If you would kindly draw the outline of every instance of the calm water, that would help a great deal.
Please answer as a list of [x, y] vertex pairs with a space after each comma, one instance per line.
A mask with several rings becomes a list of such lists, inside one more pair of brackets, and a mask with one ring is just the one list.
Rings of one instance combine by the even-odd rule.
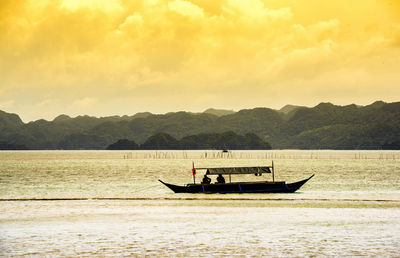
[[[400, 257], [400, 151], [289, 151], [236, 151], [226, 154], [214, 151], [161, 151], [157, 152], [95, 151], [48, 151], [0, 152], [0, 242], [0, 255], [9, 256], [19, 255], [56, 256], [94, 255], [175, 256], [375, 256]], [[292, 182], [316, 174], [299, 192], [292, 194], [235, 194], [231, 195], [175, 194], [157, 182], [159, 178], [171, 183], [182, 184], [192, 182], [191, 169], [193, 160], [197, 167], [270, 165], [274, 159], [277, 180]], [[34, 201], [41, 198], [90, 198], [86, 200]], [[129, 200], [103, 200], [95, 198], [129, 198]], [[255, 180], [250, 177], [232, 177], [232, 181], [243, 179]]]

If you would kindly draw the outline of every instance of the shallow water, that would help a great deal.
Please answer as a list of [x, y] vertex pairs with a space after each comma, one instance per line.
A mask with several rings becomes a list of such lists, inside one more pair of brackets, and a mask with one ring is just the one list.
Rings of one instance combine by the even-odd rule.
[[[0, 255], [52, 255], [73, 256], [77, 255], [196, 256], [383, 256], [399, 257], [400, 251], [400, 151], [238, 151], [227, 154], [209, 151], [177, 151], [151, 152], [97, 151], [27, 151], [23, 152], [0, 152], [0, 207]], [[193, 160], [197, 167], [270, 165], [273, 158], [277, 180], [292, 182], [316, 174], [299, 192], [292, 194], [175, 194], [157, 182], [158, 177], [170, 183], [183, 184], [192, 182], [191, 169]], [[29, 200], [42, 198], [88, 198], [88, 200], [52, 201]], [[119, 198], [114, 200], [94, 199], [92, 198]], [[242, 178], [232, 177], [232, 181], [255, 177]]]

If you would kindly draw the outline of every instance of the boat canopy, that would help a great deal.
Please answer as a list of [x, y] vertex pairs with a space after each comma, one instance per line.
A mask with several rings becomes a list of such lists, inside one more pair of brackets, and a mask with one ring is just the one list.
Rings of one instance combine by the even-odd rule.
[[272, 166], [264, 166], [262, 167], [230, 167], [220, 168], [222, 167], [216, 168], [197, 168], [200, 169], [207, 169], [207, 170], [206, 174], [211, 175], [226, 174], [253, 174], [260, 175], [263, 173], [271, 173]]

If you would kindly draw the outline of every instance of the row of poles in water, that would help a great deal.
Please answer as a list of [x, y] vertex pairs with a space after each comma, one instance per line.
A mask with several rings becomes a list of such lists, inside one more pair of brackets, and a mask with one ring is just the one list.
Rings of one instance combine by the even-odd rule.
[[243, 151], [237, 150], [239, 151], [230, 151], [226, 152], [220, 151], [148, 151], [135, 151], [122, 154], [124, 159], [317, 159], [348, 159], [365, 160], [369, 159], [382, 160], [400, 160], [400, 152], [392, 152], [382, 151], [384, 152], [375, 151], [370, 153], [366, 152], [340, 151], [336, 152], [324, 151], [319, 152], [299, 151], [295, 152], [285, 151]]

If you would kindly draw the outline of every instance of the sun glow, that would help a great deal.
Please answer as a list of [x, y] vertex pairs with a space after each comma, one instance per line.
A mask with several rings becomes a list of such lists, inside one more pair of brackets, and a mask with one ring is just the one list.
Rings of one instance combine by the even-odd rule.
[[145, 0], [133, 2], [110, 0], [19, 1], [4, 0], [0, 8], [0, 74], [2, 81], [0, 88], [0, 109], [19, 113], [27, 119], [43, 117], [51, 118], [61, 113], [103, 115], [134, 113], [140, 111], [163, 112], [180, 110], [199, 111], [211, 107], [237, 109], [264, 106], [278, 108], [286, 104], [314, 105], [322, 101], [329, 101], [339, 104], [367, 104], [376, 100], [395, 101], [399, 94], [400, 74], [397, 67], [400, 62], [400, 10], [398, 1], [355, 0], [323, 1], [309, 0], [301, 3], [291, 0], [249, 1], [227, 0], [221, 1], [175, 0], [167, 1]]
[[78, 9], [85, 8], [90, 10], [91, 9], [106, 11], [110, 13], [117, 11], [121, 11], [124, 9], [121, 5], [119, 0], [62, 0], [60, 3], [60, 9], [66, 9], [70, 11], [77, 11]]

